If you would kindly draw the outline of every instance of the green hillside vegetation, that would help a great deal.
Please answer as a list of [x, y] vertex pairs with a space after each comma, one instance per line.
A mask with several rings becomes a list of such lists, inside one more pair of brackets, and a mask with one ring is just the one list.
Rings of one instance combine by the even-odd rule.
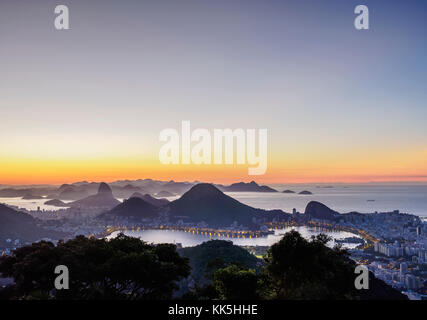
[[191, 268], [191, 277], [199, 287], [210, 283], [213, 273], [218, 269], [226, 267], [230, 265], [236, 265], [250, 269], [258, 269], [262, 261], [258, 259], [243, 248], [233, 245], [232, 241], [218, 240], [212, 240], [193, 247], [184, 248], [179, 250], [180, 255], [189, 259], [189, 263]]

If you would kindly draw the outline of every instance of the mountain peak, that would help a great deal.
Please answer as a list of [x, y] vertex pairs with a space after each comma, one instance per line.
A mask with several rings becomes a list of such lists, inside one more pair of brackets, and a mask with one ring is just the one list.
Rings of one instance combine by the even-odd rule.
[[107, 219], [119, 217], [127, 217], [133, 220], [139, 221], [140, 219], [147, 218], [151, 219], [158, 217], [157, 207], [141, 198], [137, 197], [132, 197], [119, 204], [111, 210], [103, 213], [100, 216], [100, 218], [105, 218]]
[[229, 186], [222, 186], [221, 189], [222, 191], [231, 192], [276, 192], [278, 191], [265, 185], [260, 186], [254, 181], [252, 181], [248, 183], [242, 182], [234, 183]]
[[153, 197], [149, 194], [142, 195], [141, 193], [137, 192], [136, 192], [132, 194], [132, 196], [128, 199], [133, 198], [138, 198], [142, 199], [147, 202], [157, 207], [161, 207], [168, 204], [170, 202], [166, 199], [158, 199]]
[[212, 184], [205, 183], [201, 183], [194, 186], [180, 198], [174, 201], [169, 204], [169, 217], [182, 218], [192, 222], [204, 222], [214, 226], [218, 226], [223, 227], [232, 225], [236, 222], [243, 225], [251, 227], [255, 225], [254, 218], [261, 219], [270, 218], [268, 219], [279, 218], [286, 218], [283, 212], [279, 210], [275, 212], [256, 209], [244, 204], [225, 194]]
[[103, 182], [99, 184], [99, 185], [97, 194], [91, 195], [79, 200], [67, 204], [71, 207], [90, 208], [106, 208], [110, 209], [120, 204], [120, 201], [114, 198], [112, 190], [108, 184]]
[[339, 213], [331, 209], [322, 203], [315, 201], [310, 201], [307, 205], [305, 211], [305, 213], [313, 218], [325, 220], [333, 220]]
[[98, 189], [98, 194], [104, 194], [109, 193], [107, 194], [112, 194], [112, 190], [108, 184], [103, 182], [101, 182]]
[[223, 193], [217, 188], [213, 185], [208, 183], [201, 183], [194, 186], [182, 196], [182, 198], [193, 199], [203, 198], [213, 196], [223, 195]]

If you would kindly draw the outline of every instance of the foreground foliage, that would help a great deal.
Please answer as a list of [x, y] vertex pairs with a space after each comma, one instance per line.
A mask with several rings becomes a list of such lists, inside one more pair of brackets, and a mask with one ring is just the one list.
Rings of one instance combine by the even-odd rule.
[[[9, 294], [16, 298], [45, 298], [68, 299], [168, 299], [172, 297], [173, 291], [177, 288], [176, 281], [188, 276], [190, 270], [187, 260], [178, 254], [173, 244], [149, 245], [137, 239], [121, 235], [111, 240], [87, 238], [80, 236], [66, 242], [59, 242], [57, 246], [44, 241], [20, 248], [14, 251], [13, 255], [0, 258], [0, 272], [6, 277], [14, 277], [15, 285], [8, 289]], [[57, 265], [66, 265], [70, 271], [70, 282], [68, 290], [56, 290], [53, 286], [56, 275], [53, 271]]]
[[[0, 291], [0, 298], [13, 299], [169, 299], [173, 298], [190, 299], [249, 299], [253, 300], [310, 299], [403, 299], [407, 297], [370, 274], [370, 290], [356, 290], [354, 284], [355, 276], [354, 272], [355, 264], [349, 257], [347, 251], [337, 247], [331, 249], [326, 244], [330, 239], [322, 234], [307, 240], [294, 230], [284, 235], [282, 239], [270, 248], [264, 260], [259, 260], [243, 249], [227, 241], [212, 240], [195, 247], [182, 249], [178, 253], [174, 244], [150, 245], [136, 238], [128, 237], [122, 234], [111, 240], [87, 238], [80, 236], [66, 242], [59, 242], [57, 246], [44, 241], [14, 250], [13, 255], [0, 258], [0, 272], [6, 277], [11, 277], [16, 281], [14, 285]], [[70, 290], [56, 290], [53, 286], [56, 275], [53, 271], [57, 265], [66, 265], [70, 271]]]

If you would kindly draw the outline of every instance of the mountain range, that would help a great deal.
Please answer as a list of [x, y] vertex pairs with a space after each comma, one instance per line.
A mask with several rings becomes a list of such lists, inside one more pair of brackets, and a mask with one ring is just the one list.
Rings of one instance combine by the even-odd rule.
[[155, 218], [159, 216], [159, 207], [152, 204], [139, 197], [132, 197], [118, 205], [109, 211], [102, 213], [99, 217], [100, 219], [109, 220], [114, 220], [118, 218], [126, 218], [130, 220], [140, 221], [144, 219], [151, 219]]
[[201, 183], [194, 186], [180, 198], [172, 202], [167, 206], [168, 210], [168, 214], [171, 219], [178, 220], [182, 220], [185, 222], [204, 222], [211, 226], [220, 227], [230, 226], [234, 223], [241, 224], [247, 226], [255, 226], [262, 220], [275, 218], [282, 219], [288, 219], [289, 215], [280, 210], [269, 210], [257, 209], [244, 204], [225, 194], [212, 184]]
[[254, 208], [244, 204], [225, 194], [215, 186], [211, 184], [201, 183], [194, 186], [177, 200], [169, 202], [165, 199], [156, 199], [148, 195], [135, 194], [130, 198], [107, 212], [100, 215], [101, 219], [113, 220], [119, 218], [127, 218], [133, 220], [150, 219], [158, 217], [162, 215], [168, 216], [171, 222], [177, 222], [181, 219], [183, 222], [200, 223], [204, 222], [211, 227], [228, 227], [234, 224], [250, 227], [255, 227], [265, 221], [270, 221], [274, 219], [281, 220], [285, 220], [289, 219], [290, 215], [280, 210], [266, 210]]
[[114, 198], [112, 191], [109, 185], [105, 183], [101, 183], [98, 188], [98, 192], [94, 195], [89, 196], [80, 200], [79, 200], [66, 204], [71, 207], [88, 208], [110, 209], [120, 204], [120, 201]]
[[[241, 225], [254, 228], [265, 222], [275, 220], [290, 220], [290, 215], [280, 210], [267, 210], [255, 208], [242, 203], [223, 192], [279, 192], [267, 186], [261, 186], [253, 181], [249, 183], [235, 183], [228, 186], [200, 183], [193, 185], [192, 183], [168, 181], [163, 182], [147, 179], [146, 180], [124, 181], [113, 182], [113, 187], [105, 183], [90, 183], [86, 181], [62, 185], [56, 190], [57, 194], [69, 197], [91, 193], [84, 197], [66, 204], [60, 199], [55, 198], [45, 203], [49, 205], [84, 209], [98, 209], [104, 219], [114, 219], [124, 217], [137, 220], [158, 218], [162, 214], [172, 222], [179, 222], [204, 223], [212, 227], [225, 227]], [[304, 216], [308, 218], [326, 220], [335, 220], [340, 214], [318, 202], [312, 201], [307, 204]], [[156, 186], [160, 194], [167, 189], [177, 192], [187, 189], [181, 197], [171, 202], [166, 199], [159, 199], [135, 190], [144, 190]], [[115, 198], [114, 190], [126, 190], [129, 194], [128, 199], [122, 202]], [[34, 194], [25, 189], [25, 194]], [[10, 194], [10, 188], [6, 193]]]
[[270, 187], [266, 186], [262, 186], [258, 185], [255, 181], [251, 181], [250, 183], [246, 183], [242, 182], [231, 184], [230, 186], [216, 185], [221, 191], [226, 192], [278, 192], [278, 191]]
[[[76, 201], [92, 195], [96, 194], [100, 184], [99, 182], [93, 182], [82, 181], [73, 183], [67, 183], [60, 186], [48, 185], [14, 186], [10, 186], [2, 185], [2, 189], [0, 189], [0, 197], [17, 197], [36, 198], [45, 197], [47, 200], [54, 199], [70, 201]], [[201, 183], [197, 181], [191, 182], [162, 181], [150, 179], [140, 179], [136, 180], [121, 180], [110, 182], [109, 185], [115, 198], [122, 199], [128, 199], [135, 192], [146, 194], [156, 195], [156, 197], [169, 197], [183, 194], [189, 190], [195, 185]], [[215, 186], [223, 192], [277, 192], [277, 190], [267, 186], [258, 185], [255, 181], [248, 183], [240, 182], [227, 185], [216, 184]]]
[[153, 205], [156, 207], [162, 207], [168, 204], [169, 204], [170, 201], [164, 198], [159, 198], [161, 199], [155, 198], [153, 197], [149, 194], [142, 195], [141, 193], [137, 192], [133, 194], [132, 194], [130, 198], [140, 198]]

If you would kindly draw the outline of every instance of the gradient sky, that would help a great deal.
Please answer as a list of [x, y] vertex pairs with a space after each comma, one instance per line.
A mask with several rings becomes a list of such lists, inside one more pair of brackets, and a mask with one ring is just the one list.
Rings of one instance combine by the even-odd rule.
[[[57, 183], [85, 180], [105, 180], [147, 178], [225, 182], [254, 179], [260, 182], [407, 181], [427, 181], [427, 1], [384, 0], [362, 1], [338, 0], [319, 1], [251, 0], [59, 1], [1, 0], [0, 6], [0, 184]], [[268, 128], [270, 135], [269, 169], [264, 176], [247, 176], [247, 166], [163, 166], [158, 159], [160, 131], [165, 128], [180, 128], [182, 120], [190, 120], [193, 128]], [[59, 31], [54, 29], [54, 9], [57, 4], [69, 5], [71, 30]], [[370, 9], [370, 31], [359, 31], [354, 28], [354, 7], [365, 3]]]

